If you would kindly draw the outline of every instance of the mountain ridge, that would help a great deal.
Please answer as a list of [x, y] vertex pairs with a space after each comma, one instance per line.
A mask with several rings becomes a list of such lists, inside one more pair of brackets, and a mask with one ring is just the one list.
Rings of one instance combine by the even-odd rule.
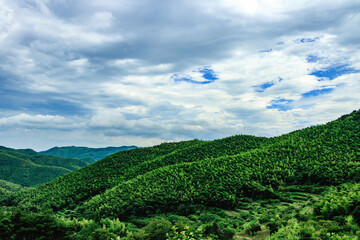
[[88, 165], [88, 163], [79, 159], [69, 158], [63, 158], [42, 154], [30, 149], [14, 149], [0, 146], [0, 179], [27, 187], [34, 187], [50, 181], [55, 178], [79, 169]]
[[104, 158], [105, 157], [117, 152], [127, 150], [138, 148], [138, 147], [133, 145], [131, 146], [124, 146], [116, 147], [112, 146], [100, 148], [95, 148], [75, 146], [67, 146], [59, 147], [57, 146], [44, 151], [40, 151], [40, 154], [41, 153], [53, 156], [64, 157], [76, 158], [81, 159], [88, 162], [89, 163], [93, 163]]

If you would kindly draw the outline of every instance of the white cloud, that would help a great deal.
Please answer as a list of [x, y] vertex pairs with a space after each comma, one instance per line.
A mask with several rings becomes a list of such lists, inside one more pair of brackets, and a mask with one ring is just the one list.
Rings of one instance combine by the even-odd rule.
[[[336, 65], [346, 65], [354, 69], [360, 70], [359, 28], [360, 6], [356, 1], [317, 0], [313, 1], [266, 0], [240, 1], [231, 0], [211, 1], [125, 1], [71, 1], [71, 7], [67, 1], [6, 1], [0, 1], [0, 110], [0, 126], [19, 129], [30, 129], [32, 134], [42, 136], [37, 146], [46, 145], [44, 130], [52, 129], [54, 135], [61, 135], [61, 143], [83, 142], [93, 146], [132, 144], [143, 146], [168, 141], [196, 138], [211, 139], [242, 133], [269, 136], [281, 134], [307, 125], [326, 122], [359, 107], [359, 73], [349, 73], [331, 80], [319, 79], [309, 73]], [[209, 66], [219, 79], [203, 85], [204, 74], [195, 70]], [[332, 92], [309, 98], [304, 97], [303, 93], [325, 88], [334, 88]], [[268, 106], [281, 99], [291, 106], [285, 112]], [[176, 73], [192, 79], [196, 84], [184, 81], [175, 82], [171, 76]], [[8, 131], [0, 136], [1, 144], [6, 145]], [[22, 139], [22, 132], [12, 132], [13, 139]], [[306, 60], [313, 55], [314, 62]]]
[[73, 121], [62, 116], [54, 115], [56, 116], [50, 115], [41, 115], [39, 114], [35, 115], [31, 115], [23, 113], [18, 115], [2, 118], [0, 118], [0, 127], [14, 127], [29, 128], [42, 129], [46, 128], [55, 129], [70, 129], [78, 126], [80, 124], [73, 122]]
[[114, 19], [114, 18], [111, 12], [103, 11], [102, 12], [98, 12], [94, 14], [92, 21], [93, 26], [98, 29], [107, 29], [111, 27], [113, 23]]
[[114, 61], [112, 61], [112, 63], [114, 66], [121, 67], [130, 67], [137, 66], [141, 64], [141, 60], [137, 59], [133, 59], [129, 58], [131, 59], [118, 59]]
[[99, 128], [126, 128], [130, 127], [129, 123], [126, 120], [124, 116], [120, 112], [115, 109], [110, 110], [109, 109], [105, 110], [99, 110], [97, 114], [91, 117], [89, 124], [90, 127]]

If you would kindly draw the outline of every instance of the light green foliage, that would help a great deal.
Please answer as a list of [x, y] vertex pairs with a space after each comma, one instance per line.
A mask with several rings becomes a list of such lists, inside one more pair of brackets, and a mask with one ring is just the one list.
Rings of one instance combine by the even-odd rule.
[[189, 226], [185, 226], [183, 230], [179, 230], [177, 227], [173, 226], [172, 228], [172, 232], [166, 234], [166, 240], [210, 240], [213, 238], [209, 237], [205, 237], [202, 229], [201, 228], [197, 228], [195, 231], [191, 229], [190, 228]]

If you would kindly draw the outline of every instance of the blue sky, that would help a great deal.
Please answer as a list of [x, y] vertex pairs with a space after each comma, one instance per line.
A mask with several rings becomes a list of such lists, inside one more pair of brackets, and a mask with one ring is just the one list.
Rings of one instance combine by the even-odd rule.
[[130, 145], [149, 146], [168, 141], [178, 141], [196, 138], [207, 140], [238, 134], [250, 134], [260, 136], [274, 136], [297, 129], [334, 120], [341, 115], [360, 108], [360, 6], [359, 1], [316, 0], [312, 1], [268, 0], [239, 1], [235, 0], [199, 1], [111, 0], [102, 1], [88, 0], [2, 0], [0, 4], [0, 144], [9, 147], [43, 150], [56, 146], [73, 145], [95, 147]]

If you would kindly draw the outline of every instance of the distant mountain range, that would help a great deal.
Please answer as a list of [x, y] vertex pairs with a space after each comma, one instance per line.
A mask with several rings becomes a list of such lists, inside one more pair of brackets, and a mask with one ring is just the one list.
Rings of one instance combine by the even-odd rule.
[[0, 146], [0, 191], [16, 191], [26, 187], [34, 187], [50, 181], [58, 177], [79, 169], [97, 161], [107, 156], [119, 151], [136, 148], [135, 146], [111, 147], [104, 148], [70, 147], [55, 147], [43, 152], [39, 153], [31, 149], [14, 149]]
[[50, 181], [55, 178], [79, 169], [90, 164], [80, 159], [70, 158], [63, 158], [42, 154], [30, 149], [22, 149], [18, 150], [1, 146], [0, 147], [0, 180], [1, 180], [26, 187], [33, 187]]
[[69, 158], [77, 158], [87, 162], [91, 164], [108, 156], [112, 154], [120, 151], [138, 148], [139, 147], [133, 146], [110, 147], [102, 148], [95, 148], [81, 147], [72, 146], [68, 146], [64, 147], [55, 147], [45, 151], [39, 152], [48, 155]]

